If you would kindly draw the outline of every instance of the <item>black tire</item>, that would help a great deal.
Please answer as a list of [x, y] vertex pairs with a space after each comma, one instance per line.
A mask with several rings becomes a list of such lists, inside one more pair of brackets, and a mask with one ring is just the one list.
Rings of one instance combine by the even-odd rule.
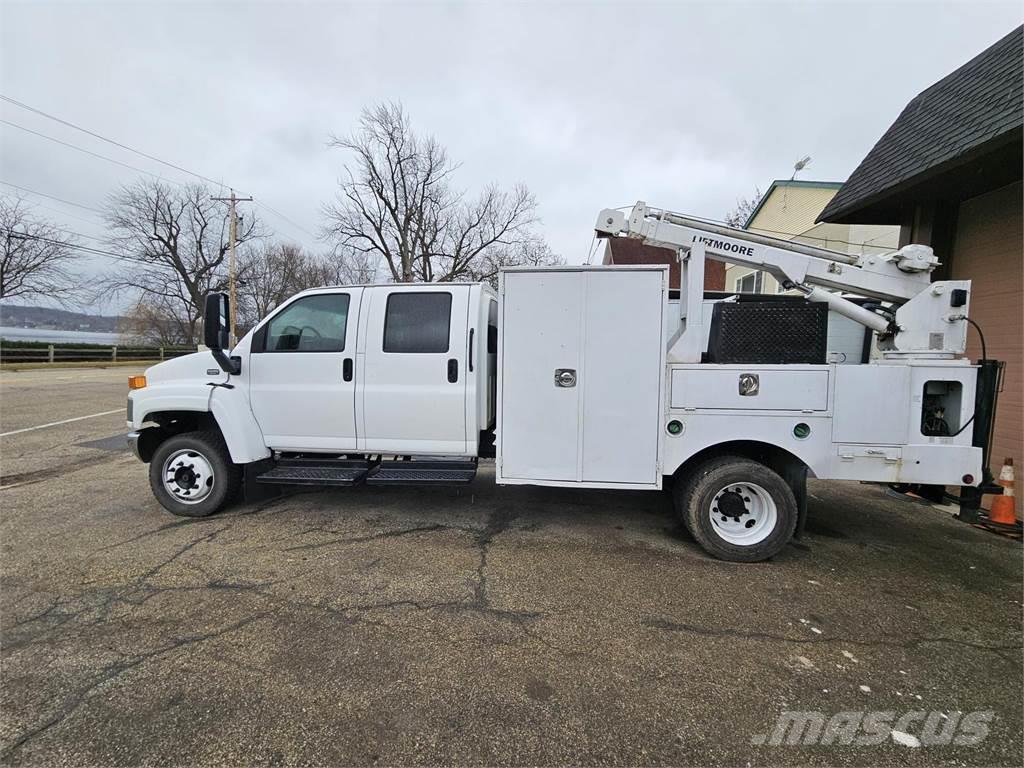
[[[706, 552], [719, 559], [736, 562], [756, 562], [771, 558], [784, 548], [793, 536], [798, 521], [798, 507], [793, 491], [778, 473], [758, 462], [738, 456], [723, 456], [705, 462], [692, 469], [688, 476], [679, 478], [674, 488], [676, 512], [689, 532]], [[768, 512], [759, 527], [753, 509], [769, 509], [768, 498], [774, 506], [774, 521]], [[749, 543], [737, 543], [736, 538], [744, 535], [746, 530], [755, 538]], [[724, 512], [737, 512], [736, 516], [720, 514]]]
[[[239, 488], [242, 474], [241, 468], [232, 462], [222, 436], [216, 431], [198, 431], [176, 435], [161, 443], [154, 452], [149, 467], [149, 478], [152, 491], [162, 506], [173, 514], [188, 517], [205, 517], [215, 513], [234, 498]], [[164, 472], [168, 472], [168, 483], [178, 489], [173, 494], [165, 484]], [[176, 464], [178, 468], [175, 472], [180, 478], [172, 481], [169, 474]], [[172, 456], [176, 458], [171, 467], [164, 467]], [[211, 470], [208, 478], [202, 462]], [[194, 494], [195, 501], [188, 501], [188, 494]]]

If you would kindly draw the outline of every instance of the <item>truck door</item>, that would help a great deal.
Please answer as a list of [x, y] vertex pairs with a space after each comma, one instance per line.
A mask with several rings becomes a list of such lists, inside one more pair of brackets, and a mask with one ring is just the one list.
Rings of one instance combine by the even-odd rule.
[[253, 336], [249, 366], [249, 383], [251, 407], [268, 446], [275, 450], [338, 452], [357, 450], [355, 398], [357, 320], [363, 289], [355, 288], [303, 296], [286, 305], [259, 328]]
[[360, 450], [364, 452], [465, 455], [470, 449], [466, 433], [466, 394], [468, 339], [469, 285], [419, 285], [414, 289], [386, 286], [365, 289], [365, 318], [360, 339], [358, 373], [360, 394], [357, 400]]

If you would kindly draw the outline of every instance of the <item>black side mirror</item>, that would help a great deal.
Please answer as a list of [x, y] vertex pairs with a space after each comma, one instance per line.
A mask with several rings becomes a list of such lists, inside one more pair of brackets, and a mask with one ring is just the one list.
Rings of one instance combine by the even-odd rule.
[[230, 347], [229, 329], [230, 325], [230, 316], [229, 297], [223, 293], [211, 293], [206, 296], [204, 320], [204, 343], [210, 350], [222, 350]]
[[227, 373], [237, 375], [240, 371], [240, 365], [237, 358], [231, 359], [224, 353], [224, 349], [230, 349], [230, 306], [228, 296], [224, 293], [212, 293], [207, 295], [205, 304], [204, 325], [204, 343], [211, 351], [221, 369]]

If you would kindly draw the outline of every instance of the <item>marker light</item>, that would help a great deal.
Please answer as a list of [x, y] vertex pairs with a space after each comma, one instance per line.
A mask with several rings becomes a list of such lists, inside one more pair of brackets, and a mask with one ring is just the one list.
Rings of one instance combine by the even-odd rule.
[[683, 426], [681, 422], [677, 420], [673, 420], [668, 423], [666, 428], [669, 434], [673, 435], [677, 435], [681, 434], [683, 430]]
[[137, 375], [128, 377], [128, 384], [129, 390], [134, 390], [144, 388], [147, 386], [146, 376], [142, 375]]
[[794, 436], [800, 439], [805, 439], [810, 435], [811, 429], [808, 424], [801, 422], [794, 426], [793, 431]]

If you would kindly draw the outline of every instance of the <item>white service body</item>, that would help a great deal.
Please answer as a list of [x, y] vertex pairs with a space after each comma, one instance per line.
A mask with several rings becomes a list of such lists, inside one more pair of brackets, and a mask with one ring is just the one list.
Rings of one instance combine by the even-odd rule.
[[[219, 425], [234, 462], [242, 464], [269, 457], [276, 452], [477, 457], [482, 433], [496, 426], [498, 483], [611, 488], [657, 488], [692, 456], [721, 443], [751, 441], [776, 446], [799, 458], [816, 477], [896, 483], [960, 484], [965, 473], [980, 478], [981, 450], [972, 446], [969, 428], [954, 436], [929, 437], [922, 434], [922, 396], [930, 381], [956, 389], [955, 408], [946, 412], [952, 433], [967, 423], [973, 410], [975, 366], [963, 359], [881, 360], [866, 364], [746, 365], [666, 362], [667, 267], [514, 268], [503, 272], [499, 296], [485, 284], [387, 285], [316, 289], [293, 297], [244, 337], [231, 352], [242, 361], [240, 374], [230, 377], [233, 389], [209, 386], [225, 379], [210, 353], [202, 352], [162, 363], [147, 370], [148, 387], [132, 392], [130, 428], [138, 430], [163, 411], [209, 412]], [[252, 352], [253, 335], [292, 304], [315, 295], [349, 296], [343, 351]], [[388, 298], [399, 293], [442, 293], [452, 298], [447, 351], [428, 353], [387, 353], [382, 343]], [[757, 396], [741, 396], [737, 387], [743, 374], [757, 374], [760, 384]], [[498, 354], [488, 353], [488, 319], [497, 313]], [[562, 387], [556, 372], [573, 371], [574, 385]], [[353, 381], [343, 381], [344, 359], [353, 360]], [[673, 419], [682, 423], [682, 433], [671, 436], [665, 427]], [[793, 435], [798, 422], [811, 427], [807, 438]], [[447, 380], [449, 360], [459, 368], [457, 381]]]

